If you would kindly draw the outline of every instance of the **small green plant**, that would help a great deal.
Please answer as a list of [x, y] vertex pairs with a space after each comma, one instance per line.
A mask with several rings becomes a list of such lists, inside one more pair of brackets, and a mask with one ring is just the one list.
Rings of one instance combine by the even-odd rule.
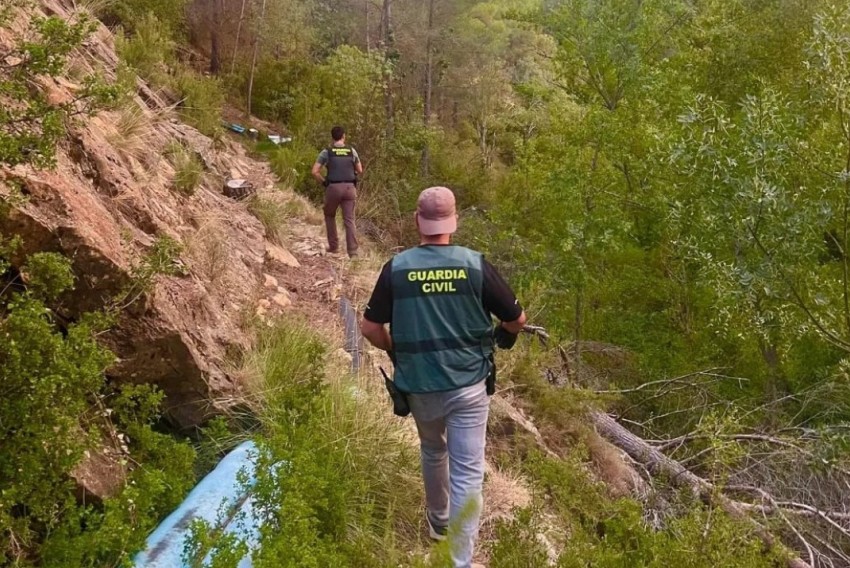
[[186, 274], [185, 268], [179, 261], [179, 256], [183, 250], [182, 244], [167, 235], [161, 235], [156, 240], [147, 253], [131, 270], [129, 281], [119, 293], [109, 303], [107, 311], [114, 314], [128, 307], [133, 304], [146, 293], [150, 291], [154, 283], [154, 278], [160, 274], [173, 276]]
[[193, 195], [203, 179], [204, 168], [203, 164], [196, 154], [181, 144], [175, 142], [169, 145], [165, 153], [175, 170], [173, 184], [174, 189], [183, 195], [189, 196]]

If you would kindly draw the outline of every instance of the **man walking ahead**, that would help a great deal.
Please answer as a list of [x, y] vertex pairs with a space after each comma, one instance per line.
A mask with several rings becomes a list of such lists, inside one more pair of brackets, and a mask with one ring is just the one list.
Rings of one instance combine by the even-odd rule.
[[[331, 146], [322, 150], [312, 168], [312, 175], [317, 181], [325, 186], [324, 212], [328, 242], [327, 251], [333, 253], [338, 251], [339, 245], [336, 224], [336, 213], [338, 208], [342, 208], [346, 239], [346, 251], [351, 258], [357, 256], [358, 243], [356, 237], [355, 216], [356, 188], [357, 176], [363, 173], [363, 166], [355, 149], [346, 144], [344, 128], [336, 125], [331, 131], [333, 142]], [[324, 178], [321, 173], [322, 166], [327, 168], [327, 174]]]
[[[395, 363], [394, 379], [397, 389], [405, 393], [419, 433], [427, 510], [426, 515], [431, 537], [437, 540], [445, 540], [450, 524], [453, 528], [451, 554], [454, 568], [470, 568], [483, 500], [482, 492], [485, 464], [485, 440], [489, 401], [485, 380], [493, 369], [492, 357], [494, 340], [501, 347], [510, 349], [527, 318], [509, 286], [480, 253], [451, 244], [451, 237], [457, 228], [455, 197], [449, 188], [433, 187], [420, 193], [415, 219], [422, 244], [399, 254], [385, 264], [365, 311], [361, 327], [364, 336], [375, 346], [389, 352]], [[502, 320], [494, 332], [491, 314]]]

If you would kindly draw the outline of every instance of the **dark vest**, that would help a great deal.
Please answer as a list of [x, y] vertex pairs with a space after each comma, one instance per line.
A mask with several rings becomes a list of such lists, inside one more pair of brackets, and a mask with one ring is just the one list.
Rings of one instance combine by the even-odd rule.
[[355, 164], [353, 150], [351, 146], [332, 146], [328, 148], [327, 174], [326, 178], [329, 183], [352, 183], [356, 181], [356, 177]]
[[403, 392], [418, 393], [448, 391], [475, 384], [486, 378], [491, 368], [490, 357], [493, 351], [492, 320], [482, 303], [483, 270], [481, 254], [460, 246], [431, 246], [418, 247], [402, 252], [391, 260], [393, 306], [391, 333], [395, 358], [395, 380], [397, 388]]

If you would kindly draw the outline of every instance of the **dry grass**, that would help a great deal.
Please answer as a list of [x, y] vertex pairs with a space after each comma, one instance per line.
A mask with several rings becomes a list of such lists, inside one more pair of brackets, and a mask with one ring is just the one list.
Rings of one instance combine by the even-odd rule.
[[117, 118], [114, 123], [114, 132], [108, 137], [108, 141], [129, 161], [139, 163], [145, 163], [149, 160], [151, 143], [154, 136], [154, 127], [158, 120], [157, 116], [134, 102], [130, 102], [121, 109]]
[[228, 236], [226, 226], [222, 218], [210, 217], [202, 221], [198, 230], [187, 241], [187, 259], [193, 271], [214, 286], [220, 284], [226, 275], [229, 258]]
[[321, 213], [304, 198], [291, 192], [274, 189], [258, 192], [248, 203], [249, 211], [257, 217], [265, 227], [268, 239], [278, 244], [284, 245], [290, 232], [290, 226], [295, 222], [301, 222], [311, 225], [323, 225], [324, 219]]
[[73, 0], [73, 14], [86, 14], [97, 18], [104, 14], [116, 4], [116, 0]]

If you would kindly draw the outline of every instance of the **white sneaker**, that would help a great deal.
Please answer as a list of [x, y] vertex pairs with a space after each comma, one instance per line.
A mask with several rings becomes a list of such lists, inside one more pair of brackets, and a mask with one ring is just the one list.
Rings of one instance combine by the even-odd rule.
[[426, 509], [426, 520], [428, 524], [429, 530], [429, 535], [431, 539], [438, 541], [445, 541], [447, 538], [448, 528], [444, 526], [435, 526], [430, 519], [430, 516]]

